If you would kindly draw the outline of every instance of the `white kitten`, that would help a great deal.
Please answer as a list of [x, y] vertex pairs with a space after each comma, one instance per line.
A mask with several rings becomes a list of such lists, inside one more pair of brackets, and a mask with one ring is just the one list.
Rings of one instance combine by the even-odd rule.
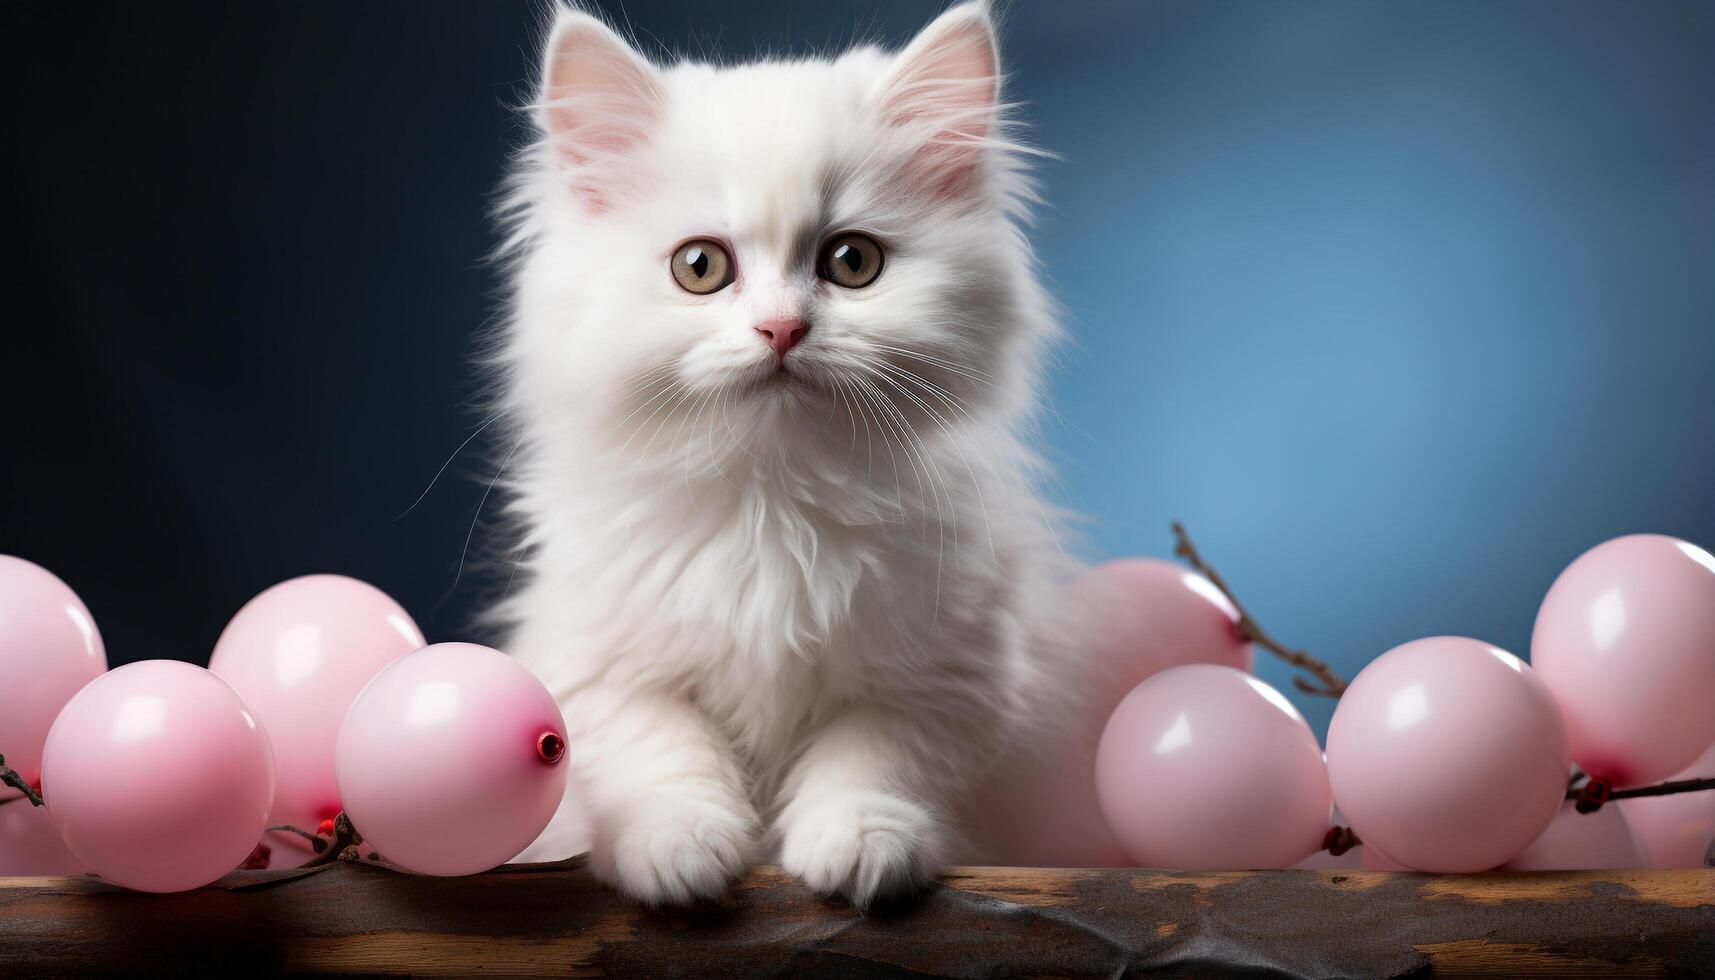
[[[864, 46], [835, 59], [654, 67], [593, 16], [562, 10], [547, 43], [533, 145], [522, 154], [509, 201], [515, 274], [512, 315], [497, 359], [516, 442], [507, 465], [512, 512], [523, 527], [523, 584], [496, 612], [510, 628], [510, 648], [546, 682], [563, 705], [597, 873], [631, 896], [655, 904], [717, 896], [753, 861], [770, 854], [811, 887], [862, 903], [921, 884], [951, 857], [981, 854], [983, 822], [964, 816], [998, 760], [1036, 742], [1076, 683], [1057, 582], [1065, 571], [1052, 520], [1033, 487], [1037, 464], [1021, 442], [1052, 320], [1018, 224], [1029, 195], [1016, 147], [1001, 130], [995, 40], [985, 3], [950, 8], [897, 55]], [[568, 816], [532, 854], [571, 847], [579, 830]]]

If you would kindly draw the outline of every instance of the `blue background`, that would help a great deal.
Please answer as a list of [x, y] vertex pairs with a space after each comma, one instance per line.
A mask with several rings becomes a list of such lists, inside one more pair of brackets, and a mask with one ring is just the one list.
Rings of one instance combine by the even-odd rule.
[[[1046, 434], [1063, 502], [1086, 514], [1089, 556], [1169, 553], [1168, 521], [1179, 517], [1266, 627], [1352, 674], [1387, 647], [1427, 634], [1468, 633], [1525, 654], [1535, 607], [1557, 571], [1580, 551], [1614, 534], [1657, 530], [1715, 546], [1715, 10], [1707, 2], [1017, 2], [1004, 10], [1003, 53], [1035, 142], [1061, 155], [1041, 170], [1049, 203], [1034, 238], [1075, 340], [1055, 364]], [[163, 655], [204, 661], [222, 624], [250, 595], [289, 575], [335, 570], [368, 578], [399, 597], [433, 639], [460, 638], [496, 580], [480, 560], [496, 502], [481, 503], [493, 449], [479, 438], [408, 516], [397, 519], [476, 422], [471, 351], [496, 302], [486, 207], [520, 129], [506, 105], [523, 97], [536, 35], [529, 3], [392, 2], [87, 6], [23, 1], [0, 11], [0, 90], [15, 123], [0, 174], [0, 286], [7, 298], [0, 551], [28, 556], [62, 574], [90, 603], [114, 663]], [[656, 53], [828, 49], [858, 34], [900, 42], [941, 9], [935, 0], [833, 4], [635, 0], [608, 7]], [[1320, 732], [1331, 703], [1291, 693]], [[1285, 689], [1290, 674], [1264, 657], [1260, 673]]]
[[[1006, 49], [1041, 142], [1065, 158], [1045, 171], [1050, 209], [1036, 238], [1078, 342], [1055, 377], [1053, 439], [1068, 502], [1094, 517], [1090, 540], [1099, 555], [1170, 553], [1166, 522], [1178, 516], [1253, 613], [1279, 638], [1319, 653], [1348, 678], [1387, 648], [1424, 635], [1470, 634], [1526, 656], [1535, 609], [1556, 573], [1583, 549], [1623, 532], [1663, 531], [1715, 548], [1715, 5], [1704, 3], [1325, 3], [1017, 4], [1009, 20]], [[1291, 693], [1321, 733], [1333, 702]], [[1284, 688], [1289, 671], [1263, 656], [1258, 673]]]

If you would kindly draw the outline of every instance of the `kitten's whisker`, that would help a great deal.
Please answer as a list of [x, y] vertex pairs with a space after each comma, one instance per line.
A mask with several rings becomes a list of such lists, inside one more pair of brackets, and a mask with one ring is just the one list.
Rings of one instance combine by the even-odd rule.
[[[614, 455], [619, 456], [623, 455], [637, 434], [664, 409], [674, 401], [679, 394], [690, 389], [684, 382], [674, 380], [671, 386], [650, 399], [650, 403], [659, 402], [649, 414], [634, 427]], [[636, 411], [641, 411], [648, 403]]]
[[507, 413], [503, 411], [494, 414], [480, 424], [476, 430], [462, 442], [440, 467], [418, 497], [403, 511], [392, 520], [398, 521], [410, 513], [429, 493], [456, 457], [491, 424]]
[[[708, 455], [709, 461], [721, 479], [734, 489], [738, 489], [737, 485], [726, 475], [714, 448], [715, 434], [714, 430], [715, 420], [717, 416], [725, 420], [728, 433], [732, 433], [728, 404], [733, 389], [729, 386], [723, 386], [718, 389], [719, 398], [710, 417], [708, 439]], [[720, 454], [724, 455], [726, 451], [723, 447]]]
[[442, 597], [442, 602], [456, 589], [462, 579], [462, 575], [471, 542], [482, 511], [495, 486], [508, 467], [513, 457], [523, 440], [519, 439], [514, 441], [513, 445], [504, 458], [494, 477], [490, 481], [480, 499], [467, 532], [454, 580]]
[[[752, 452], [746, 439], [733, 429], [732, 411], [725, 414], [725, 422], [728, 433], [734, 443], [754, 462], [758, 463], [762, 460]], [[724, 387], [728, 393], [738, 390], [732, 385], [728, 385]]]
[[[680, 382], [672, 381], [669, 386], [656, 392], [647, 399], [605, 433], [602, 440], [604, 442], [618, 432], [622, 427], [639, 413], [665, 395], [674, 391]], [[632, 391], [639, 392], [648, 385], [664, 379], [660, 377], [670, 373], [670, 368], [659, 368], [651, 372], [649, 377], [644, 382], [626, 386]]]
[[[674, 412], [681, 403], [685, 403], [696, 394], [696, 390], [688, 385], [681, 385], [681, 394], [673, 399], [665, 406], [667, 410], [640, 451], [639, 456], [645, 459], [649, 458], [649, 453], [655, 440], [668, 423], [673, 418]], [[631, 486], [635, 487], [635, 473]]]
[[[1032, 494], [1032, 504], [1048, 537], [1063, 556], [1070, 557], [1066, 549], [1059, 530], [1044, 508], [1040, 499]], [[960, 412], [973, 425], [978, 425], [977, 420], [961, 401], [950, 393], [919, 377], [915, 379], [919, 384], [925, 385], [938, 391], [941, 398], [951, 407]], [[889, 365], [896, 371], [904, 370], [895, 365]], [[985, 510], [985, 524], [988, 518]]]
[[514, 559], [512, 563], [512, 569], [507, 581], [507, 585], [502, 596], [502, 602], [509, 598], [523, 560], [521, 556]]
[[846, 398], [844, 381], [836, 377], [833, 381], [834, 389], [839, 401], [840, 406], [845, 408], [850, 428], [848, 439], [848, 451], [843, 466], [849, 469], [856, 446], [856, 431], [857, 419]]
[[[948, 499], [949, 511], [953, 515], [952, 524], [953, 549], [956, 567], [962, 563], [962, 555], [959, 545], [958, 509], [954, 502], [950, 485], [940, 470], [937, 460], [914, 429], [911, 435], [917, 442], [921, 454], [932, 469]], [[957, 440], [951, 430], [929, 406], [897, 381], [884, 374], [876, 374], [878, 379], [903, 395], [928, 415], [941, 427], [962, 457], [964, 452], [957, 444]], [[977, 481], [975, 474], [967, 462], [966, 466], [974, 485]]]
[[930, 461], [924, 458], [920, 467], [916, 452], [922, 448], [910, 431], [909, 421], [900, 409], [868, 378], [855, 378], [874, 395], [878, 408], [882, 409], [881, 417], [889, 420], [901, 437], [902, 447], [913, 467], [919, 474], [919, 496], [927, 490], [935, 509], [935, 523], [937, 531], [937, 556], [934, 589], [934, 604], [931, 625], [937, 624], [946, 534], [946, 519], [942, 510], [940, 493], [929, 470]]
[[861, 398], [865, 406], [866, 428], [872, 416], [877, 429], [881, 430], [882, 442], [888, 452], [890, 464], [895, 477], [895, 507], [902, 520], [906, 519], [907, 511], [904, 504], [902, 480], [892, 443], [888, 437], [888, 431], [882, 427], [882, 420], [879, 414], [873, 411], [874, 403], [861, 378], [854, 378], [853, 394]]
[[933, 355], [900, 347], [877, 343], [873, 343], [872, 346], [876, 349], [923, 361], [974, 381], [992, 385], [996, 382], [993, 377], [977, 369]]
[[[906, 392], [940, 427], [958, 454], [966, 469], [984, 521], [984, 526], [992, 557], [998, 562], [998, 553], [982, 489], [982, 481], [975, 472], [960, 440], [954, 432], [951, 423], [916, 396]], [[877, 361], [879, 366], [932, 392], [942, 391], [938, 387], [908, 371], [882, 361]], [[964, 414], [974, 427], [977, 423], [952, 400], [947, 403]], [[946, 393], [942, 392], [942, 398], [951, 398]]]
[[[667, 409], [683, 397], [684, 393], [690, 390], [689, 386], [679, 381], [675, 380], [670, 391], [675, 392], [674, 396], [662, 402], [641, 422], [634, 428], [614, 454], [617, 457], [623, 457], [627, 449], [638, 433], [664, 409]], [[637, 474], [635, 470], [628, 484], [628, 495], [634, 493]], [[655, 431], [659, 432], [659, 425]], [[650, 441], [654, 441], [652, 435]]]
[[622, 402], [649, 387], [657, 384], [672, 374], [674, 369], [673, 364], [662, 364], [654, 367], [631, 378], [617, 388], [613, 393], [612, 401]]
[[934, 395], [951, 409], [957, 412], [974, 427], [981, 428], [981, 424], [968, 409], [967, 405], [953, 393], [909, 370], [882, 359], [875, 362], [890, 372], [907, 379]]
[[699, 392], [693, 391], [688, 400], [687, 418], [673, 437], [666, 454], [668, 460], [680, 456], [679, 448], [682, 444], [687, 447], [686, 458], [691, 458], [690, 443], [695, 437], [695, 426], [700, 419], [702, 410], [709, 398], [713, 395], [714, 389], [706, 388]]
[[692, 483], [691, 464], [695, 456], [694, 447], [696, 426], [709, 402], [714, 396], [718, 389], [711, 388], [705, 391], [698, 399], [689, 425], [681, 429], [668, 453], [669, 459], [678, 454], [678, 447], [682, 438], [685, 446], [684, 469], [684, 478], [687, 494], [695, 511], [701, 513]]
[[[1070, 557], [1066, 549], [1059, 529], [1043, 507], [1040, 498], [1032, 495], [1032, 504], [1048, 537], [1063, 556]], [[917, 382], [938, 390], [941, 398], [951, 407], [960, 412], [973, 425], [978, 425], [977, 420], [961, 401], [950, 393], [918, 377]], [[894, 365], [890, 365], [896, 370], [903, 370]], [[988, 519], [985, 509], [985, 524]]]
[[[866, 444], [866, 483], [873, 483], [874, 458], [873, 447], [874, 440], [871, 428], [869, 413], [863, 403], [859, 400], [854, 386], [842, 379], [839, 383], [842, 397], [847, 399], [849, 410], [855, 412], [855, 417], [861, 418], [864, 428]], [[895, 467], [896, 483], [896, 508], [902, 509], [903, 503], [898, 494], [897, 470]]]

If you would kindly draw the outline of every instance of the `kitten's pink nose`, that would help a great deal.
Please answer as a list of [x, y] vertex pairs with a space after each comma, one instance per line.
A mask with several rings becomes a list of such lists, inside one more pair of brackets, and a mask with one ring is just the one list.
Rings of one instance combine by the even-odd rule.
[[802, 319], [797, 318], [768, 319], [759, 323], [754, 328], [770, 345], [781, 359], [807, 334], [809, 327]]

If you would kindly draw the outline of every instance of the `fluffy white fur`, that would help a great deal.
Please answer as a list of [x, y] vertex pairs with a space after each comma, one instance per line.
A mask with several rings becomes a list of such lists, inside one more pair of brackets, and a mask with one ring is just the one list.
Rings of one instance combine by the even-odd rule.
[[[546, 43], [534, 142], [521, 156], [508, 204], [515, 275], [512, 312], [497, 359], [513, 436], [505, 476], [522, 536], [519, 584], [496, 612], [509, 629], [509, 648], [547, 683], [563, 706], [596, 872], [626, 893], [651, 904], [717, 897], [752, 861], [773, 857], [813, 888], [863, 904], [919, 885], [952, 857], [995, 856], [976, 803], [997, 762], [1038, 741], [1076, 685], [1058, 582], [1066, 571], [1052, 515], [1034, 488], [1038, 465], [1023, 442], [1052, 319], [1019, 224], [1030, 195], [1018, 148], [1003, 130], [993, 29], [984, 3], [952, 7], [898, 54], [863, 46], [835, 58], [717, 66], [692, 62], [653, 66], [595, 17], [563, 9]], [[883, 243], [887, 263], [874, 285], [848, 290], [817, 279], [814, 258], [827, 235], [855, 228]], [[737, 282], [710, 296], [688, 294], [669, 276], [669, 255], [692, 237], [726, 241], [738, 266]], [[811, 330], [780, 364], [753, 325], [776, 316], [802, 316]], [[559, 856], [583, 842], [571, 807], [530, 856]]]

